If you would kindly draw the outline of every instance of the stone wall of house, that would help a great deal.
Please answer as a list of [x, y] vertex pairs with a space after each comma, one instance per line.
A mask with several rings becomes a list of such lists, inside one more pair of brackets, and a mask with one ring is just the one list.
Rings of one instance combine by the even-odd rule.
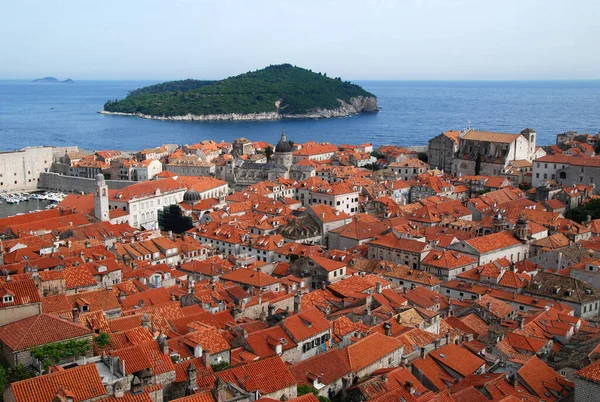
[[293, 386], [289, 387], [276, 391], [272, 393], [261, 395], [261, 398], [270, 398], [276, 400], [288, 400], [293, 399], [297, 397], [297, 386], [294, 384]]
[[31, 303], [33, 304], [20, 305], [8, 307], [4, 308], [0, 310], [0, 326], [1, 326], [17, 321], [33, 316], [37, 315], [41, 313], [41, 303]]

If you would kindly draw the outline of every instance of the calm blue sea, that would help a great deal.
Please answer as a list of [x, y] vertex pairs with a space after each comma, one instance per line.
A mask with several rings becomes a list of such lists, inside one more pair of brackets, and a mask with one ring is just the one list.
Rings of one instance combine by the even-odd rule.
[[25, 81], [0, 81], [0, 150], [9, 150], [36, 145], [78, 145], [87, 150], [110, 149], [133, 150], [168, 143], [189, 144], [205, 139], [230, 141], [241, 136], [254, 140], [276, 141], [284, 128], [290, 139], [299, 142], [310, 140], [338, 143], [359, 142], [371, 142], [375, 144], [423, 145], [432, 137], [445, 130], [466, 128], [468, 124], [477, 129], [516, 133], [527, 126], [537, 130], [539, 144], [552, 144], [557, 133], [573, 130], [583, 133], [597, 133], [600, 129], [600, 81], [365, 81], [357, 83], [378, 96], [381, 111], [376, 114], [360, 115], [341, 119], [262, 122], [170, 122], [146, 120], [133, 117], [107, 116], [98, 114], [106, 100], [125, 97], [129, 91], [157, 81], [80, 81], [73, 84], [36, 84]]

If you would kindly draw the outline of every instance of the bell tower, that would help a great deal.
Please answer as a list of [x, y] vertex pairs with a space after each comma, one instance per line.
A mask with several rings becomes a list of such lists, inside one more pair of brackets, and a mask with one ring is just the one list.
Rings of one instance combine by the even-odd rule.
[[94, 215], [100, 222], [109, 221], [109, 210], [108, 189], [103, 174], [98, 174], [95, 179], [96, 181], [96, 188], [94, 196]]

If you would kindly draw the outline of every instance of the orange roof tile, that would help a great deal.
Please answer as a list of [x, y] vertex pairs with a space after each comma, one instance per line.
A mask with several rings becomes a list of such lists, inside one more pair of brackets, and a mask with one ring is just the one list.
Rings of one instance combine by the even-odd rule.
[[14, 351], [26, 349], [45, 344], [55, 342], [81, 337], [93, 334], [90, 330], [77, 323], [65, 320], [53, 315], [45, 314], [41, 314], [10, 323], [0, 327], [0, 340], [12, 350]]
[[296, 342], [312, 337], [320, 333], [322, 333], [331, 329], [331, 324], [319, 310], [315, 308], [311, 308], [286, 318], [283, 324], [285, 328], [291, 335]]
[[388, 337], [378, 332], [376, 332], [358, 341], [342, 350], [344, 359], [355, 373], [390, 354], [402, 348], [402, 343], [394, 338]]
[[437, 350], [430, 352], [430, 356], [442, 365], [448, 367], [462, 376], [465, 377], [476, 372], [481, 367], [485, 364], [484, 360], [467, 351], [462, 347], [452, 344], [447, 344]]
[[219, 372], [214, 375], [221, 378], [225, 381], [235, 384], [239, 386], [248, 392], [260, 391], [263, 394], [268, 394], [285, 388], [295, 386], [296, 380], [290, 371], [287, 365], [283, 362], [279, 356], [269, 358], [260, 360]]
[[106, 394], [106, 390], [103, 384], [95, 364], [89, 364], [87, 365], [79, 366], [66, 370], [60, 370], [53, 373], [17, 382], [11, 384], [11, 388], [15, 398], [16, 402], [46, 402], [54, 400], [55, 396], [61, 391], [71, 396], [74, 402], [92, 400]]

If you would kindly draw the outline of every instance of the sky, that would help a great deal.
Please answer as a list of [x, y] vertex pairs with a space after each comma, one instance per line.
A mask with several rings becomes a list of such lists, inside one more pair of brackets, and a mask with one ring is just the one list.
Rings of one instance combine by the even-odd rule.
[[525, 79], [600, 79], [600, 1], [594, 0], [359, 0], [213, 0], [117, 0], [0, 0], [0, 79], [31, 79], [46, 76], [54, 76], [61, 79], [122, 79], [161, 80], [191, 78], [218, 79], [285, 62], [347, 79], [360, 80], [502, 80]]

